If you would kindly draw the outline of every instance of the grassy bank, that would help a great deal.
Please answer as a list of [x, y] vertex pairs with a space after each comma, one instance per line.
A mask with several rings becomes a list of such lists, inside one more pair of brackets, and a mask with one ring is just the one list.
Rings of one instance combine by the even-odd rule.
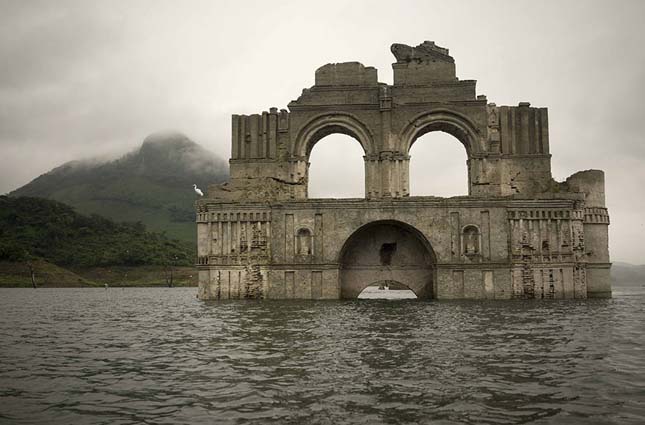
[[[170, 279], [170, 269], [160, 266], [149, 265], [151, 266], [136, 266], [138, 267], [124, 266], [100, 267], [73, 269], [73, 272], [89, 280], [100, 283], [101, 286], [106, 283], [110, 286], [139, 286], [143, 287], [156, 286], [167, 286]], [[197, 274], [197, 270], [193, 267], [174, 267], [172, 270], [172, 286], [197, 286], [198, 281]]]
[[99, 286], [99, 284], [93, 281], [64, 268], [58, 266], [41, 259], [36, 259], [29, 263], [25, 262], [18, 262], [0, 261], [0, 287], [32, 287], [30, 267], [30, 263], [33, 268], [35, 281], [38, 287], [86, 287]]

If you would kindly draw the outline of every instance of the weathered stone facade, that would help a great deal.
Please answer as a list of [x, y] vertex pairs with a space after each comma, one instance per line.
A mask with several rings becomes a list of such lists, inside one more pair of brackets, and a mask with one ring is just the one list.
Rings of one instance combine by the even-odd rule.
[[[334, 299], [356, 297], [367, 285], [392, 280], [406, 285], [421, 298], [457, 299], [562, 298], [606, 297], [611, 295], [608, 246], [608, 215], [604, 198], [604, 173], [595, 169], [576, 173], [561, 184], [551, 177], [547, 109], [531, 107], [529, 103], [500, 107], [475, 93], [475, 81], [456, 79], [455, 64], [447, 50], [427, 41], [416, 47], [394, 44], [394, 85], [378, 83], [376, 69], [354, 62], [324, 65], [316, 71], [315, 83], [285, 109], [232, 117], [232, 153], [229, 183], [210, 187], [206, 197], [196, 202], [198, 243], [199, 295], [200, 299], [265, 298]], [[409, 196], [409, 150], [417, 138], [430, 131], [444, 131], [456, 137], [464, 146], [467, 154], [469, 195], [449, 198]], [[309, 154], [316, 143], [331, 133], [343, 133], [356, 139], [365, 151], [365, 199], [307, 199]]]

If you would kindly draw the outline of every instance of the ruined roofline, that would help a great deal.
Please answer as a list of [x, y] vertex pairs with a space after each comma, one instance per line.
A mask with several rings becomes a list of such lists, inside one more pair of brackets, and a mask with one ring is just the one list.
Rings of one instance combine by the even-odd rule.
[[[455, 103], [487, 101], [487, 95], [476, 95], [476, 79], [457, 79], [454, 70], [454, 58], [449, 55], [449, 50], [437, 45], [432, 41], [427, 40], [414, 47], [399, 43], [392, 44], [390, 49], [398, 60], [393, 64], [394, 72], [394, 79], [392, 84], [378, 81], [378, 71], [375, 67], [365, 65], [358, 61], [330, 62], [317, 68], [315, 72], [315, 82], [313, 86], [304, 89], [298, 98], [289, 102], [285, 108], [279, 110], [282, 115], [296, 108], [323, 107], [317, 102], [311, 103], [302, 100], [311, 97], [310, 93], [341, 91], [366, 91], [374, 89], [386, 90], [381, 95], [389, 96], [396, 89], [415, 90], [426, 88], [461, 88], [464, 94], [469, 93], [466, 97], [452, 97], [448, 99], [426, 97], [423, 102], [412, 102], [406, 101], [406, 105], [441, 103], [448, 101]], [[347, 108], [367, 107], [380, 104], [376, 100], [372, 102], [343, 105]], [[272, 107], [267, 111], [260, 113], [278, 114], [278, 108]], [[518, 103], [519, 107], [530, 106], [529, 102]], [[233, 116], [252, 116], [260, 114], [236, 114]], [[512, 105], [499, 105], [499, 107], [512, 107]], [[488, 106], [498, 106], [493, 102]], [[330, 108], [337, 104], [329, 104]]]
[[409, 46], [405, 44], [397, 43], [392, 44], [390, 50], [397, 60], [397, 63], [407, 63], [414, 62], [419, 63], [441, 61], [454, 63], [454, 58], [449, 55], [449, 50], [438, 46], [432, 41], [424, 41], [424, 42], [414, 47]]
[[[326, 107], [330, 110], [335, 110], [336, 104], [324, 105], [302, 105], [298, 104], [298, 99], [290, 101], [285, 108], [280, 108], [273, 106], [263, 110], [259, 113], [241, 113], [231, 114], [231, 117], [252, 117], [261, 116], [265, 114], [272, 115], [289, 114], [293, 109], [322, 108]], [[535, 106], [526, 101], [522, 101], [515, 105], [498, 104], [494, 102], [489, 102], [487, 95], [478, 95], [475, 99], [465, 100], [452, 100], [449, 104], [460, 105], [486, 105], [490, 107], [505, 108], [528, 107], [535, 109], [548, 110], [547, 106]], [[303, 89], [303, 91], [308, 91], [312, 89], [316, 91], [345, 91], [368, 90], [372, 87], [356, 86], [347, 86], [343, 87], [335, 86], [314, 86], [309, 89]], [[438, 81], [432, 86], [443, 87], [448, 87], [458, 85], [465, 82], [474, 84], [478, 80], [460, 80], [456, 82], [450, 81]], [[406, 102], [405, 106], [441, 105], [445, 105], [447, 102], [438, 100], [434, 101], [429, 100], [422, 102]], [[378, 108], [379, 103], [375, 103], [344, 105], [345, 109]], [[384, 83], [379, 83], [380, 86], [386, 86], [389, 88], [395, 87]], [[418, 86], [409, 86], [405, 88], [414, 88]], [[426, 85], [418, 87], [425, 87]]]
[[534, 208], [538, 209], [571, 208], [575, 203], [585, 199], [583, 194], [572, 193], [559, 197], [539, 199], [523, 198], [515, 198], [507, 196], [487, 197], [457, 196], [453, 197], [413, 196], [401, 198], [380, 198], [376, 199], [354, 198], [319, 198], [297, 199], [269, 202], [256, 200], [230, 201], [213, 198], [207, 198], [197, 201], [195, 205], [203, 205], [227, 207], [234, 204], [236, 208], [278, 208], [304, 206], [309, 209], [315, 206], [332, 209], [337, 208], [341, 209], [347, 206], [354, 208], [374, 208], [376, 204], [380, 208], [389, 206], [396, 207], [426, 206], [433, 207], [460, 207], [464, 206], [473, 207], [500, 208]]

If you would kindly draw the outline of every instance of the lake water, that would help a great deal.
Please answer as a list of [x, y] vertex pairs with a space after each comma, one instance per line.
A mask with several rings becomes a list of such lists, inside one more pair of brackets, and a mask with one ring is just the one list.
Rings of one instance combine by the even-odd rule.
[[588, 423], [645, 424], [645, 288], [615, 288], [614, 299], [577, 301], [494, 301], [425, 302], [409, 300], [202, 302], [195, 299], [196, 288], [39, 289], [0, 289], [0, 423], [85, 424], [253, 424], [536, 423]]

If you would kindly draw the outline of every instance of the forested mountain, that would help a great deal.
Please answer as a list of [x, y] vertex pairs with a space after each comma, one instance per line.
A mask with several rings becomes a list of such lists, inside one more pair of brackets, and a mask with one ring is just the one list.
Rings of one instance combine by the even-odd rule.
[[204, 190], [209, 184], [224, 182], [228, 176], [228, 166], [225, 161], [180, 133], [165, 132], [152, 135], [145, 139], [140, 148], [113, 161], [101, 162], [91, 160], [70, 162], [56, 168], [9, 194], [11, 196], [41, 197], [56, 200], [72, 206], [79, 212], [85, 214], [96, 214], [121, 222], [141, 222], [152, 231], [165, 232], [168, 236], [191, 242], [196, 241], [193, 204], [196, 198], [191, 185], [196, 184]]

